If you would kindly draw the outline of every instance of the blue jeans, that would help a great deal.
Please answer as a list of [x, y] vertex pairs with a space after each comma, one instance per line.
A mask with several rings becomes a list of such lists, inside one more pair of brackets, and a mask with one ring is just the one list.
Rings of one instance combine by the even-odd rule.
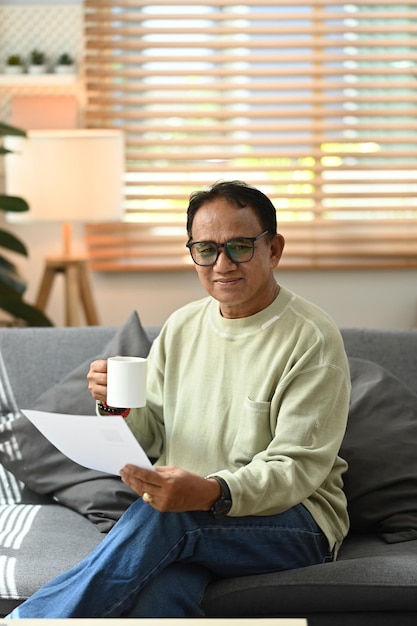
[[129, 508], [97, 548], [80, 563], [48, 583], [12, 612], [8, 618], [149, 617], [198, 617], [204, 615], [201, 604], [205, 588], [212, 579], [264, 573], [307, 566], [331, 560], [328, 542], [304, 506], [298, 505], [281, 514], [268, 516], [226, 517], [215, 519], [207, 512], [161, 513], [137, 499]]

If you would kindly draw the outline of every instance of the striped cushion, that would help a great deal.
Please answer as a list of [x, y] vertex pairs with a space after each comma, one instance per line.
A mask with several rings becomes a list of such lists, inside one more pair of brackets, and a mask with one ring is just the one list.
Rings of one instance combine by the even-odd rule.
[[17, 504], [0, 506], [0, 616], [6, 615], [16, 606], [35, 592], [40, 586], [77, 563], [99, 544], [104, 536], [87, 519], [77, 513], [57, 504], [39, 505]]
[[[15, 401], [14, 395], [9, 381], [5, 365], [0, 352], [0, 424], [3, 424], [17, 417], [20, 413]], [[0, 464], [0, 505], [22, 502], [22, 494], [24, 487], [23, 483], [17, 479]]]
[[22, 502], [22, 494], [24, 487], [23, 483], [17, 479], [0, 464], [0, 506], [9, 504], [20, 503]]
[[19, 599], [15, 576], [17, 553], [25, 537], [29, 531], [35, 517], [40, 508], [40, 505], [29, 505], [25, 506], [17, 505], [2, 505], [0, 508], [0, 545], [2, 549], [0, 557], [0, 579], [1, 595], [5, 596], [9, 599]]
[[[10, 472], [0, 465], [0, 616], [6, 615], [21, 602], [34, 593], [41, 585], [81, 560], [100, 542], [103, 536], [88, 520], [73, 511], [54, 503], [53, 499], [46, 495], [36, 494], [29, 489]], [[7, 429], [11, 423], [22, 415], [17, 407], [0, 352], [0, 425]], [[3, 453], [19, 458], [19, 450], [12, 437], [1, 444]]]
[[[33, 504], [48, 503], [53, 501], [47, 496], [40, 496], [29, 489], [9, 471], [4, 466], [0, 464], [0, 505], [15, 504]], [[6, 426], [22, 415], [16, 403], [1, 353], [0, 354], [0, 425]], [[9, 441], [2, 444], [0, 442], [0, 450], [9, 454], [19, 455], [18, 447]], [[3, 449], [7, 446], [7, 450]]]

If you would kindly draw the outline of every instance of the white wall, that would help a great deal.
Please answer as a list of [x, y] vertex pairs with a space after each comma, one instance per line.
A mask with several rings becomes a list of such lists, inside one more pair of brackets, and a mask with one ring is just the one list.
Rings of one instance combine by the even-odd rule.
[[[277, 280], [289, 288], [320, 305], [332, 315], [339, 326], [350, 327], [356, 326], [363, 327], [402, 329], [417, 327], [417, 270], [300, 271], [277, 271]], [[101, 325], [121, 325], [133, 309], [137, 310], [143, 323], [147, 325], [160, 325], [170, 313], [187, 302], [205, 295], [195, 272], [191, 270], [180, 272], [154, 273], [92, 273], [90, 278]], [[61, 233], [59, 224], [11, 225], [7, 223], [4, 227], [15, 232], [28, 246], [30, 254], [29, 261], [17, 259], [18, 263], [28, 280], [27, 300], [33, 303], [40, 283], [45, 255], [59, 254], [61, 249]], [[46, 311], [56, 325], [64, 325], [62, 279], [57, 276]], [[84, 252], [81, 226], [74, 228], [74, 252]]]

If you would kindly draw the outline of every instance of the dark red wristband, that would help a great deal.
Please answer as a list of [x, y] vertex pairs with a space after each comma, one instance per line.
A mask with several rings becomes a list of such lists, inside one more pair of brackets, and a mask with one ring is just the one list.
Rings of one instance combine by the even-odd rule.
[[130, 411], [130, 408], [123, 408], [111, 407], [107, 405], [107, 403], [99, 401], [98, 404], [98, 408], [106, 413], [110, 415], [116, 415], [121, 416], [125, 419], [127, 417]]

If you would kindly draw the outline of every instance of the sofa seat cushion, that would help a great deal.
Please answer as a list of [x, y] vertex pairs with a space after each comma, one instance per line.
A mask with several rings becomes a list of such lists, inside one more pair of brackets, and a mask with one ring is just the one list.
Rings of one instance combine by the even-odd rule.
[[[350, 535], [339, 553], [339, 559], [335, 562], [271, 574], [235, 578], [213, 582], [207, 588], [203, 602], [207, 617], [216, 617], [297, 616], [308, 616], [316, 614], [373, 613], [377, 607], [380, 612], [417, 611], [417, 597], [415, 585], [415, 573], [417, 569], [417, 541], [389, 544], [372, 535]], [[339, 624], [336, 620], [328, 623]]]
[[67, 570], [81, 560], [99, 544], [104, 535], [97, 530], [96, 526], [74, 511], [56, 504], [10, 504], [0, 506], [0, 615], [5, 615], [22, 601], [26, 599], [45, 583], [59, 574]]

